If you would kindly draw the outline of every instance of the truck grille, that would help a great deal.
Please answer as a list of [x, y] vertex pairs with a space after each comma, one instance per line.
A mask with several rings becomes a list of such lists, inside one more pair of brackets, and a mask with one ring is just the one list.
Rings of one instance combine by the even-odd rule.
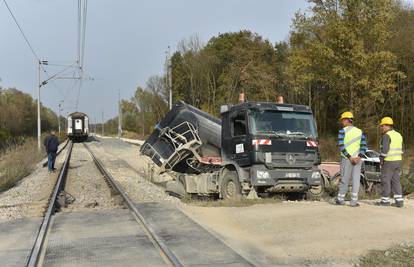
[[273, 168], [312, 168], [316, 160], [316, 154], [312, 153], [305, 154], [303, 153], [273, 153], [271, 159], [272, 157], [272, 162], [266, 162], [264, 161], [267, 167], [272, 169]]

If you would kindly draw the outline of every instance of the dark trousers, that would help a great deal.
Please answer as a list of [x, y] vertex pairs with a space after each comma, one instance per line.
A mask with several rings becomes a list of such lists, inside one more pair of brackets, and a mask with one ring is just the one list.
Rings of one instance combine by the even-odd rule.
[[49, 152], [48, 155], [48, 169], [49, 171], [53, 171], [55, 168], [55, 162], [56, 156], [56, 152]]
[[381, 171], [382, 195], [383, 198], [388, 198], [392, 192], [394, 196], [398, 196], [397, 199], [400, 195], [402, 198], [402, 187], [400, 181], [400, 176], [402, 169], [402, 161], [384, 161]]

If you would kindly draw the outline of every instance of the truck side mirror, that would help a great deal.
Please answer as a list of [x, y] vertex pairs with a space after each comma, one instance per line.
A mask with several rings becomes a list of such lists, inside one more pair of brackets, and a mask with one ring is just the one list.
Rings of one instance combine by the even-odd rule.
[[222, 114], [229, 111], [231, 106], [227, 104], [226, 105], [222, 105], [220, 108], [220, 113]]

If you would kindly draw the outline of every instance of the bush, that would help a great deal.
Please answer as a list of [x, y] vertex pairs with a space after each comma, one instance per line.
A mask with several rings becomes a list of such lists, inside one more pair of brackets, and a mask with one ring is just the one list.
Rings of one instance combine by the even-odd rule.
[[332, 136], [326, 136], [319, 138], [319, 150], [321, 155], [322, 161], [338, 161], [339, 159], [339, 152], [336, 138]]
[[38, 151], [37, 146], [37, 142], [35, 138], [26, 139], [22, 145], [18, 145], [8, 149], [1, 154], [0, 155], [0, 192], [8, 189], [14, 186], [18, 181], [31, 173], [35, 168], [37, 163], [41, 161], [45, 156], [44, 150]]

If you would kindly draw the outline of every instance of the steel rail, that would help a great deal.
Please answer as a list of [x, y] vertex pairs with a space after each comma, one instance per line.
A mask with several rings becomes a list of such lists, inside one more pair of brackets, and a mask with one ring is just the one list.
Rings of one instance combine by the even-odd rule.
[[88, 151], [93, 159], [97, 167], [100, 171], [103, 174], [114, 189], [119, 192], [128, 207], [133, 214], [135, 219], [144, 227], [148, 234], [155, 244], [160, 250], [167, 258], [173, 266], [177, 267], [181, 267], [183, 266], [175, 255], [166, 245], [162, 239], [156, 233], [153, 229], [151, 225], [149, 224], [141, 213], [134, 204], [127, 194], [115, 180], [111, 174], [107, 171], [102, 163], [94, 154], [88, 146], [84, 143], [83, 143], [85, 147]]
[[55, 212], [56, 205], [58, 196], [64, 185], [64, 180], [67, 174], [68, 169], [71, 155], [73, 146], [73, 144], [70, 140], [67, 154], [65, 160], [61, 169], [50, 200], [47, 211], [44, 217], [39, 231], [28, 261], [27, 264], [28, 267], [33, 267], [38, 266], [40, 260], [42, 256], [42, 252], [44, 248], [45, 241], [51, 224], [50, 223], [52, 216]]

